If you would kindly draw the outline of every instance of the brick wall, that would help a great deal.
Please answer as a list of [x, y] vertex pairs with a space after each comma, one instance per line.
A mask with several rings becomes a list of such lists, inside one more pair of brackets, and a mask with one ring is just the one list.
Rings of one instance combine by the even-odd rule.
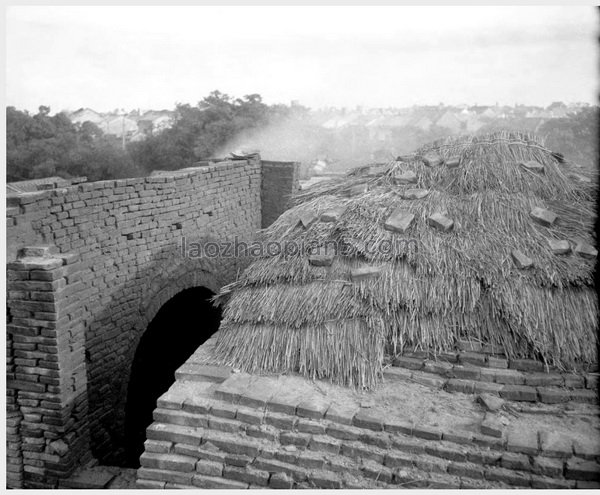
[[262, 161], [262, 187], [261, 191], [262, 205], [262, 228], [266, 228], [274, 222], [288, 207], [291, 196], [299, 190], [299, 176], [300, 164], [297, 162], [288, 162]]
[[[293, 189], [295, 166], [264, 164], [258, 158], [245, 161], [221, 162], [217, 164], [141, 178], [97, 182], [9, 197], [7, 215], [8, 274], [8, 346], [7, 377], [9, 483], [16, 487], [54, 486], [58, 477], [67, 476], [88, 446], [99, 460], [110, 461], [118, 456], [123, 434], [126, 393], [131, 363], [140, 337], [162, 305], [181, 290], [202, 285], [214, 291], [233, 280], [249, 261], [241, 258], [193, 259], [181, 255], [182, 237], [189, 243], [199, 240], [231, 241], [235, 237], [248, 241], [262, 225], [261, 198], [267, 198], [271, 217], [283, 210], [280, 191]], [[17, 251], [28, 245], [42, 247], [41, 251], [24, 251], [17, 259]]]
[[[386, 411], [351, 401], [352, 391], [333, 400], [319, 391], [319, 387], [299, 389], [293, 377], [257, 376], [234, 372], [230, 369], [199, 365], [200, 359], [193, 355], [176, 375], [178, 380], [158, 401], [154, 416], [155, 421], [149, 428], [136, 484], [141, 488], [410, 488], [591, 488], [600, 486], [600, 447], [594, 439], [575, 438], [552, 430], [508, 430], [499, 435], [484, 428], [477, 432], [404, 420], [401, 411]], [[212, 345], [209, 340], [196, 353]]]
[[49, 248], [29, 249], [24, 250], [18, 260], [8, 264], [8, 278], [9, 296], [8, 305], [10, 322], [6, 329], [12, 340], [12, 372], [8, 374], [7, 388], [13, 395], [20, 417], [18, 428], [20, 453], [9, 452], [9, 459], [22, 460], [22, 472], [26, 487], [43, 487], [55, 484], [58, 478], [69, 475], [78, 463], [90, 459], [86, 393], [86, 371], [84, 357], [84, 329], [82, 319], [75, 316], [81, 301], [78, 285], [71, 278], [73, 263], [77, 261], [77, 256], [53, 254]]

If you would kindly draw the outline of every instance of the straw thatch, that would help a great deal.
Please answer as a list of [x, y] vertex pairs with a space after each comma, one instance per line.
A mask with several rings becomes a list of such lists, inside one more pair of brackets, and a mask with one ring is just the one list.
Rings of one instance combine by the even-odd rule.
[[[380, 377], [385, 353], [400, 353], [407, 349], [421, 349], [436, 353], [452, 350], [459, 337], [500, 345], [510, 357], [533, 357], [565, 369], [597, 361], [596, 341], [597, 305], [593, 282], [594, 260], [573, 253], [561, 255], [551, 253], [549, 239], [595, 244], [593, 236], [594, 214], [591, 188], [571, 178], [563, 158], [545, 148], [535, 137], [511, 131], [476, 137], [452, 138], [426, 146], [407, 158], [378, 167], [357, 169], [340, 179], [315, 185], [295, 198], [296, 204], [261, 234], [264, 241], [324, 246], [335, 240], [337, 251], [330, 266], [311, 266], [306, 252], [262, 256], [251, 264], [238, 281], [224, 288], [217, 299], [226, 305], [214, 355], [215, 361], [253, 372], [297, 371], [311, 378], [329, 378], [337, 383], [362, 387], [371, 387]], [[384, 222], [398, 206], [414, 215], [414, 220], [404, 235], [384, 229]], [[529, 214], [537, 206], [559, 215], [554, 225], [547, 227], [535, 222]], [[446, 233], [431, 227], [427, 218], [438, 211], [454, 221], [454, 227]], [[367, 266], [379, 268], [379, 273], [364, 281], [353, 280], [351, 270]], [[534, 261], [530, 269], [519, 269], [510, 255], [516, 249]], [[416, 172], [417, 184], [399, 185], [394, 177], [409, 171]], [[402, 199], [408, 188], [428, 189], [430, 194], [420, 199]], [[423, 158], [434, 153], [451, 165], [426, 166]], [[544, 166], [543, 172], [534, 172], [518, 163], [533, 160]], [[338, 221], [319, 221], [320, 215], [337, 208]]]

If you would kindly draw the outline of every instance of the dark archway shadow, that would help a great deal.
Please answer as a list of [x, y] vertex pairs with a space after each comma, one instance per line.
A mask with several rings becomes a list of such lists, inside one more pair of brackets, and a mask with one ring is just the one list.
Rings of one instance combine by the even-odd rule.
[[152, 423], [152, 416], [157, 400], [174, 382], [174, 373], [193, 353], [203, 343], [218, 330], [221, 319], [221, 310], [212, 305], [210, 298], [215, 294], [204, 286], [183, 290], [164, 304], [150, 323], [139, 341], [132, 364], [127, 396], [125, 422], [125, 465], [129, 467], [139, 467], [139, 457], [143, 453], [147, 427]]

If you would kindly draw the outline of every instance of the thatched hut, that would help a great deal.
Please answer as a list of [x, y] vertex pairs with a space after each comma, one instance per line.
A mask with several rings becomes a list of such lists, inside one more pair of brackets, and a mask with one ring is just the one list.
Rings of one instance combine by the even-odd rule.
[[414, 154], [387, 164], [356, 169], [346, 176], [308, 189], [295, 199], [295, 205], [261, 234], [270, 250], [251, 264], [238, 281], [224, 288], [217, 300], [225, 304], [224, 315], [213, 356], [216, 361], [252, 372], [297, 372], [312, 378], [328, 378], [337, 383], [361, 387], [373, 387], [381, 373], [385, 355], [417, 349], [437, 354], [452, 350], [459, 337], [501, 346], [509, 357], [535, 358], [565, 369], [597, 361], [597, 306], [593, 275], [595, 260], [593, 186], [570, 177], [563, 156], [546, 149], [536, 137], [516, 132], [504, 132], [475, 137], [450, 138], [427, 145]]

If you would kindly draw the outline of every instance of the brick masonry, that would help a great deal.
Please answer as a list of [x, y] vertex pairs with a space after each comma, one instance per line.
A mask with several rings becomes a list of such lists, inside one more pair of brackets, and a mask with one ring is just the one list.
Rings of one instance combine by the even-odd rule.
[[91, 455], [110, 463], [118, 454], [123, 435], [126, 394], [131, 364], [140, 337], [163, 304], [185, 288], [203, 286], [215, 291], [235, 278], [250, 260], [232, 257], [193, 259], [182, 255], [183, 237], [190, 254], [196, 241], [251, 241], [257, 230], [274, 219], [288, 204], [282, 193], [297, 188], [297, 164], [266, 162], [254, 158], [168, 172], [148, 177], [88, 183], [8, 197], [7, 218], [7, 292], [8, 314], [7, 361], [7, 429], [8, 485], [12, 487], [53, 487]]
[[266, 161], [262, 160], [262, 184], [261, 193], [262, 213], [261, 228], [266, 228], [288, 208], [290, 200], [293, 194], [299, 190], [299, 168], [300, 166], [298, 162], [284, 162]]
[[[142, 457], [137, 482], [139, 487], [176, 482], [192, 486], [234, 488], [479, 488], [572, 488], [597, 487], [600, 480], [600, 444], [592, 442], [584, 448], [566, 436], [543, 431], [526, 432], [534, 434], [503, 435], [498, 438], [466, 431], [448, 431], [426, 424], [415, 424], [378, 414], [373, 410], [332, 403], [318, 393], [318, 387], [311, 393], [304, 389], [293, 392], [286, 378], [242, 374], [223, 375], [221, 383], [203, 386], [200, 372], [197, 380], [179, 379], [162, 398], [154, 414], [155, 422], [148, 428], [146, 450]], [[181, 406], [181, 394], [202, 402], [204, 408], [189, 414]], [[285, 390], [290, 407], [283, 408], [279, 397]], [[256, 401], [257, 391], [263, 394], [262, 400]]]
[[565, 372], [532, 359], [507, 359], [498, 348], [462, 341], [458, 341], [455, 351], [436, 356], [423, 351], [409, 352], [393, 359], [392, 366], [384, 372], [384, 379], [391, 381], [410, 381], [452, 392], [472, 394], [489, 393], [512, 401], [531, 402], [541, 402], [547, 404], [556, 404], [570, 401], [594, 404], [598, 404], [598, 369], [596, 364], [589, 364], [575, 372]]

